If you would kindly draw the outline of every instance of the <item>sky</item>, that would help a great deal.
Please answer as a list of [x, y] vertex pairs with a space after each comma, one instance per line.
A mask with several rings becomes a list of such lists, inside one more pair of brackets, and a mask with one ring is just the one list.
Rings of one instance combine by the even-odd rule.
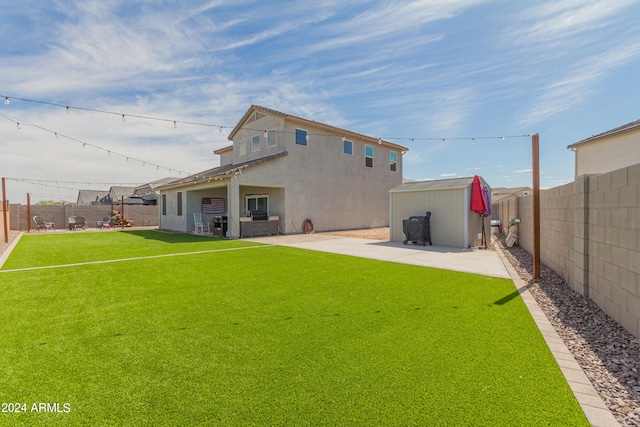
[[0, 176], [6, 178], [7, 198], [14, 204], [47, 200], [76, 201], [78, 189], [107, 190], [111, 185], [140, 184], [170, 176], [178, 177], [216, 167], [220, 159], [212, 151], [229, 145], [228, 135], [252, 103], [405, 145], [409, 149], [403, 157], [404, 179], [431, 180], [480, 175], [494, 188], [532, 186], [531, 133], [540, 134], [540, 187], [551, 188], [574, 181], [574, 155], [567, 145], [640, 118], [640, 24], [640, 0], [563, 0], [541, 1], [444, 0], [390, 1], [334, 0], [294, 1], [210, 0], [80, 1], [0, 0]]

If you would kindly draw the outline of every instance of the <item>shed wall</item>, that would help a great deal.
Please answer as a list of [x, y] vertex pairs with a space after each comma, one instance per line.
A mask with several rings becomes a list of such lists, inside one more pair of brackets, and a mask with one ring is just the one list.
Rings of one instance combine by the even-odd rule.
[[402, 220], [412, 216], [425, 215], [425, 211], [431, 211], [430, 226], [432, 244], [440, 246], [460, 247], [465, 248], [469, 246], [465, 236], [469, 236], [467, 212], [470, 207], [464, 202], [469, 200], [465, 193], [469, 188], [456, 189], [396, 192], [390, 193], [391, 201], [391, 208], [390, 217], [392, 222], [390, 226], [391, 241], [403, 241], [405, 238], [402, 227]]

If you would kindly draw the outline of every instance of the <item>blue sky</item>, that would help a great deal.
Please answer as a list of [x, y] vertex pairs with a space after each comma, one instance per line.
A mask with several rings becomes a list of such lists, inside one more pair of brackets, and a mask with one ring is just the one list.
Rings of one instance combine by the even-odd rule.
[[[42, 199], [75, 200], [78, 188], [107, 188], [110, 183], [146, 182], [167, 176], [179, 176], [175, 171], [198, 172], [219, 164], [213, 151], [229, 144], [226, 136], [252, 103], [404, 144], [410, 149], [404, 156], [404, 177], [419, 180], [480, 175], [493, 187], [531, 186], [531, 138], [478, 138], [540, 133], [541, 186], [546, 189], [573, 181], [574, 157], [566, 145], [640, 118], [639, 104], [640, 46], [640, 1], [555, 0], [551, 1], [431, 0], [415, 1], [253, 1], [245, 0], [181, 1], [0, 1], [0, 95], [10, 97], [10, 105], [0, 105], [0, 177], [43, 180], [48, 186], [8, 180], [8, 198], [23, 204], [29, 192], [33, 202]], [[166, 118], [166, 122], [104, 114], [22, 101], [18, 98], [136, 115]], [[212, 127], [182, 124], [173, 127], [172, 120], [217, 125]]]

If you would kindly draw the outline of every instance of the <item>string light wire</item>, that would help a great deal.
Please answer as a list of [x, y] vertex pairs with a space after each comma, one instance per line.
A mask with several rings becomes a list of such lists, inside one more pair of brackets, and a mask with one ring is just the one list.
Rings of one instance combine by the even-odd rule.
[[156, 166], [156, 170], [161, 168], [171, 172], [175, 171], [181, 174], [191, 175], [191, 173], [174, 168], [171, 168], [153, 163], [148, 161], [145, 161], [113, 151], [85, 141], [57, 132], [36, 124], [26, 123], [8, 115], [0, 113], [0, 117], [2, 117], [9, 121], [16, 123], [19, 126], [29, 126], [51, 133], [58, 139], [61, 137], [82, 144], [83, 148], [87, 146], [105, 152], [109, 156], [113, 155], [121, 157], [127, 160], [131, 160], [139, 162], [144, 166], [147, 165]]
[[[193, 121], [187, 121], [143, 115], [132, 114], [85, 107], [81, 107], [45, 101], [35, 100], [4, 95], [0, 95], [0, 100], [3, 96], [6, 101], [15, 100], [59, 107], [63, 107], [68, 115], [70, 109], [119, 116], [122, 121], [126, 123], [125, 117], [131, 117], [140, 119], [166, 122], [173, 123], [175, 129], [178, 123], [188, 125], [202, 126], [216, 128], [221, 132], [225, 129], [235, 129], [236, 126], [231, 126]], [[501, 140], [519, 138], [530, 138], [534, 133], [527, 134], [488, 136], [454, 137], [395, 137], [382, 136], [376, 139], [381, 143], [382, 140], [389, 141], [398, 141], [407, 140], [413, 143], [417, 141], [437, 141], [441, 142], [456, 141], [470, 141], [473, 145], [477, 141], [484, 140], [497, 139]], [[308, 133], [307, 136], [343, 137], [343, 135], [334, 134], [312, 133]], [[243, 129], [249, 131], [264, 132], [264, 129], [255, 129], [244, 127]], [[279, 134], [296, 134], [294, 132], [278, 130]], [[4, 102], [8, 105], [10, 103]], [[18, 124], [25, 124], [16, 122]]]

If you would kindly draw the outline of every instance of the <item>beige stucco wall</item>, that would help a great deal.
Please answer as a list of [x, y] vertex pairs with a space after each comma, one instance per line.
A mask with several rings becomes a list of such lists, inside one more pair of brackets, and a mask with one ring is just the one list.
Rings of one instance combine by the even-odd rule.
[[631, 131], [601, 139], [580, 145], [576, 147], [575, 162], [576, 160], [575, 172], [575, 176], [590, 174], [598, 174], [608, 172], [635, 164], [640, 163], [640, 129]]
[[[296, 123], [292, 118], [285, 121], [284, 117], [267, 115], [240, 128], [234, 136], [233, 165], [287, 151], [285, 155], [243, 170], [234, 176], [223, 180], [200, 183], [180, 188], [166, 189], [161, 192], [167, 195], [167, 218], [161, 218], [161, 228], [179, 231], [190, 231], [193, 209], [199, 210], [198, 206], [188, 202], [188, 218], [175, 218], [176, 191], [182, 191], [194, 196], [196, 200], [201, 197], [213, 197], [207, 189], [217, 187], [225, 187], [230, 237], [238, 237], [239, 225], [236, 218], [244, 214], [246, 194], [269, 194], [269, 214], [280, 216], [280, 231], [287, 234], [300, 232], [304, 219], [311, 219], [317, 231], [380, 227], [389, 225], [389, 203], [388, 190], [402, 183], [402, 154], [397, 148], [386, 144], [366, 143], [362, 138], [346, 135], [353, 143], [353, 155], [344, 154], [343, 149], [342, 135], [330, 135], [326, 128], [308, 123]], [[308, 130], [309, 141], [307, 146], [295, 145], [295, 128]], [[267, 147], [264, 131], [277, 129], [276, 147]], [[365, 145], [371, 145], [374, 150], [373, 168], [365, 167]], [[251, 139], [254, 135], [260, 137], [261, 143], [260, 150], [251, 151]], [[392, 148], [397, 154], [396, 171], [390, 171], [390, 152]], [[246, 154], [240, 155], [238, 149], [238, 141], [246, 140], [247, 148]]]

